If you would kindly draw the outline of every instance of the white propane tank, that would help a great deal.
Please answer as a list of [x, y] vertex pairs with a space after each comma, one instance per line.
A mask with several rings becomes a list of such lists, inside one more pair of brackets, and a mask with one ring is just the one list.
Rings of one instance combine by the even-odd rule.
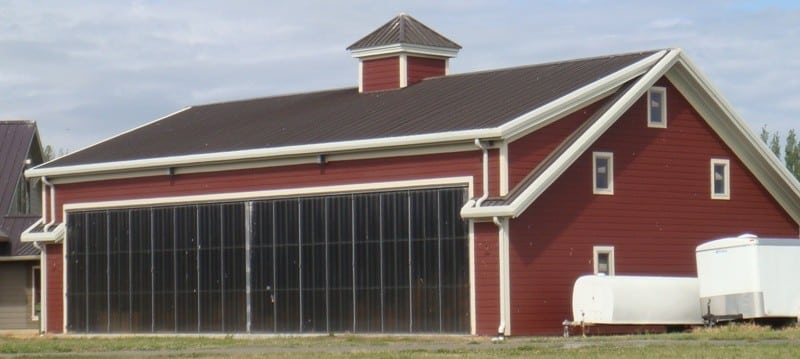
[[635, 276], [624, 276], [586, 275], [578, 278], [574, 284], [572, 301], [573, 323], [589, 325], [598, 324], [647, 325], [692, 325], [703, 324], [701, 308], [698, 302], [698, 278], [684, 277]]

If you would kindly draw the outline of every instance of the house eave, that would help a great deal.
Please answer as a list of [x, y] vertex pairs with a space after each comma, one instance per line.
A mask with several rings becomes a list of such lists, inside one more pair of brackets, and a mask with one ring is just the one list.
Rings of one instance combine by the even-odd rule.
[[367, 48], [350, 50], [352, 57], [362, 59], [403, 53], [452, 58], [456, 56], [460, 50], [458, 49], [420, 45], [416, 45], [401, 43], [395, 43], [395, 44], [371, 47]]
[[41, 256], [37, 255], [27, 255], [25, 256], [16, 256], [0, 257], [0, 262], [20, 262], [35, 261], [39, 261]]
[[53, 242], [51, 243], [59, 242], [64, 239], [66, 231], [65, 223], [59, 223], [50, 231], [46, 231], [36, 232], [36, 228], [43, 224], [43, 221], [40, 219], [29, 227], [21, 234], [20, 239], [21, 242]]
[[51, 179], [60, 177], [98, 175], [106, 175], [114, 173], [127, 173], [132, 176], [138, 174], [145, 176], [150, 175], [167, 174], [160, 169], [173, 171], [177, 168], [225, 163], [238, 163], [257, 160], [265, 161], [290, 159], [305, 156], [314, 156], [366, 152], [380, 150], [401, 150], [423, 146], [450, 145], [463, 142], [471, 144], [476, 138], [489, 140], [494, 139], [501, 139], [499, 130], [495, 128], [470, 130], [441, 133], [348, 141], [269, 148], [174, 156], [125, 161], [120, 161], [45, 168], [35, 168], [25, 171], [25, 177], [40, 177], [45, 176]]

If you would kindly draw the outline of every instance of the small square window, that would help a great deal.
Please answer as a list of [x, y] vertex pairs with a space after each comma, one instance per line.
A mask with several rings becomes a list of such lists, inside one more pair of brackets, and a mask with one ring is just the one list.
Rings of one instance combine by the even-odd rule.
[[648, 127], [659, 128], [667, 128], [667, 111], [666, 88], [662, 87], [652, 87], [648, 92], [647, 96], [648, 102]]
[[714, 199], [730, 199], [730, 169], [729, 160], [725, 159], [712, 159], [710, 168], [711, 198]]
[[607, 152], [593, 152], [593, 194], [606, 194], [608, 195], [613, 194], [614, 189], [613, 176], [613, 153]]
[[593, 246], [593, 266], [594, 274], [611, 275], [615, 275], [614, 256], [614, 246]]

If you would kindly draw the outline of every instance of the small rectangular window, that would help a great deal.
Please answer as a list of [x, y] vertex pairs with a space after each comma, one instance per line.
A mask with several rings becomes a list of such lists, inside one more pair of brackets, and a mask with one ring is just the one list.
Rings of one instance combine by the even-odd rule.
[[613, 194], [614, 189], [613, 182], [613, 153], [607, 152], [595, 152], [593, 155], [593, 194], [606, 194], [608, 195]]
[[667, 128], [667, 113], [666, 92], [666, 88], [662, 87], [652, 87], [648, 92], [647, 96], [648, 100], [648, 127], [659, 128]]
[[615, 274], [614, 261], [614, 246], [593, 246], [593, 264], [594, 274], [613, 275]]
[[711, 178], [710, 180], [711, 184], [711, 199], [730, 199], [730, 169], [729, 160], [725, 159], [712, 159], [711, 162], [710, 174]]

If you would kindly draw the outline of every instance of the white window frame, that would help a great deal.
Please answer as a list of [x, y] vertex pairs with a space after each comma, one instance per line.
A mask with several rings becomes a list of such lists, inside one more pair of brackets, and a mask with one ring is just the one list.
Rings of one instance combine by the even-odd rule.
[[[710, 164], [710, 194], [712, 199], [723, 200], [729, 200], [731, 192], [730, 179], [730, 159], [711, 159]], [[715, 177], [716, 173], [715, 168], [720, 165], [724, 166], [723, 177], [724, 175], [723, 181], [724, 191], [721, 193], [717, 193], [715, 186]]]
[[[613, 152], [593, 152], [592, 161], [592, 173], [593, 193], [601, 195], [614, 195], [614, 169]], [[597, 159], [607, 159], [608, 163], [606, 177], [607, 175], [607, 188], [598, 188], [597, 177], [598, 172], [597, 163]]]
[[[667, 92], [665, 87], [656, 87], [654, 86], [649, 89], [647, 93], [647, 119], [648, 127], [653, 128], [667, 128]], [[660, 93], [662, 101], [660, 107], [661, 122], [653, 122], [651, 99], [651, 93]]]
[[608, 273], [607, 275], [611, 276], [615, 275], [615, 263], [614, 246], [593, 246], [593, 261], [592, 259], [593, 266], [593, 274], [597, 275], [602, 273], [599, 273], [598, 263], [599, 255], [602, 254], [608, 254]]
[[[36, 265], [36, 266], [31, 267], [32, 278], [31, 285], [32, 290], [31, 301], [31, 321], [38, 321], [39, 317], [36, 312], [36, 302], [35, 302], [37, 294], [36, 285], [37, 271], [39, 271], [39, 276], [41, 273], [40, 266]], [[39, 293], [40, 299], [40, 303], [42, 303], [41, 292], [41, 287]]]

